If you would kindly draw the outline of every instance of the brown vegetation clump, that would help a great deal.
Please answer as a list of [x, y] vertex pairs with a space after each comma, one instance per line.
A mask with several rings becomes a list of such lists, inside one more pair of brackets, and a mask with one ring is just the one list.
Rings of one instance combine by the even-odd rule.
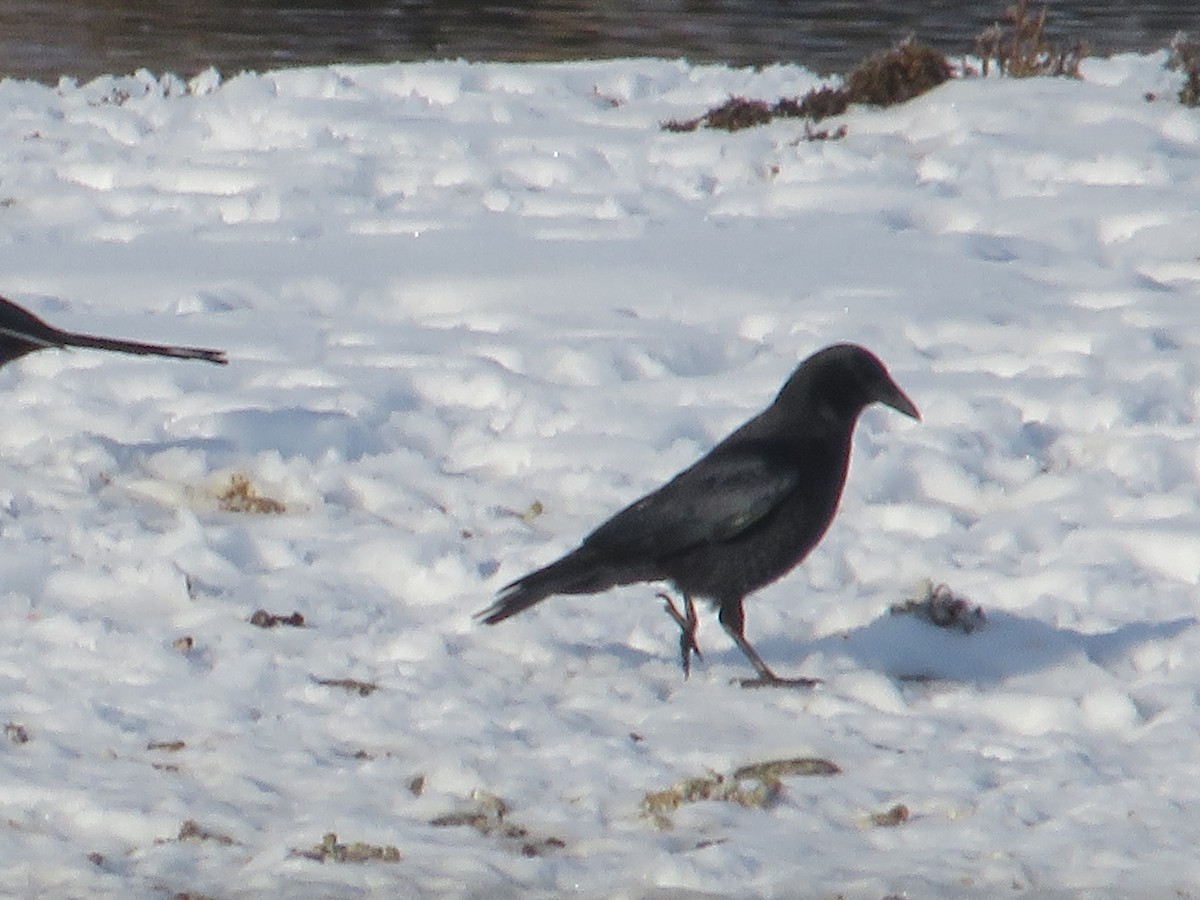
[[289, 856], [301, 858], [323, 863], [331, 862], [340, 863], [358, 863], [377, 862], [396, 863], [401, 861], [402, 857], [398, 849], [391, 845], [374, 845], [363, 842], [341, 843], [336, 833], [331, 832], [325, 834], [321, 843], [309, 849], [291, 849]]
[[765, 101], [748, 99], [741, 97], [730, 97], [727, 101], [711, 109], [702, 116], [693, 119], [683, 120], [672, 119], [662, 124], [664, 130], [676, 132], [691, 132], [702, 126], [726, 130], [731, 132], [767, 123], [775, 116], [772, 108]]
[[1087, 55], [1087, 46], [1079, 41], [1066, 48], [1052, 43], [1045, 34], [1047, 11], [1045, 7], [1036, 15], [1030, 12], [1028, 0], [1017, 0], [1016, 4], [1006, 10], [1003, 23], [993, 24], [975, 39], [975, 54], [981, 59], [984, 76], [989, 75], [991, 62], [995, 62], [1001, 74], [1013, 77], [1054, 76], [1079, 77], [1079, 65]]
[[266, 629], [272, 628], [282, 625], [294, 627], [304, 627], [306, 621], [300, 612], [295, 611], [290, 615], [280, 615], [272, 614], [263, 609], [258, 609], [251, 616], [249, 620], [250, 624]]
[[473, 803], [471, 807], [435, 817], [428, 823], [434, 827], [471, 827], [482, 835], [498, 838], [521, 856], [532, 858], [551, 854], [566, 847], [566, 842], [557, 836], [536, 837], [525, 827], [510, 821], [508, 805], [503, 799], [486, 791], [478, 790], [473, 793]]
[[1182, 71], [1185, 75], [1185, 81], [1178, 94], [1179, 102], [1188, 107], [1200, 107], [1200, 42], [1190, 41], [1179, 35], [1171, 44], [1171, 54], [1167, 65], [1171, 70]]
[[747, 99], [739, 97], [732, 97], [725, 103], [709, 111], [704, 118], [707, 127], [734, 131], [763, 124], [770, 121], [773, 116], [770, 106], [764, 101]]
[[[909, 38], [888, 51], [869, 57], [848, 74], [840, 87], [825, 86], [811, 90], [802, 97], [783, 98], [773, 103], [736, 96], [696, 118], [663, 122], [663, 130], [688, 133], [702, 127], [735, 131], [768, 123], [776, 118], [805, 118], [813, 122], [845, 112], [852, 103], [884, 107], [910, 100], [955, 77], [955, 69], [943, 53]], [[1028, 0], [1019, 0], [1006, 10], [1003, 20], [984, 31], [975, 40], [974, 51], [981, 61], [984, 76], [993, 64], [1009, 77], [1054, 76], [1079, 77], [1079, 66], [1087, 54], [1086, 45], [1079, 41], [1065, 47], [1051, 42], [1045, 32], [1047, 11], [1031, 12]], [[1200, 51], [1195, 44], [1176, 42], [1175, 65], [1189, 73], [1180, 101], [1188, 105], [1200, 105]], [[846, 132], [841, 128], [828, 132], [807, 131], [805, 140], [841, 138]], [[966, 73], [975, 74], [971, 68], [964, 66]]]
[[686, 804], [707, 801], [727, 802], [749, 808], [764, 809], [774, 805], [784, 790], [783, 779], [795, 776], [830, 776], [842, 773], [841, 769], [828, 759], [815, 757], [797, 757], [771, 760], [740, 767], [729, 776], [710, 770], [704, 776], [689, 777], [664, 790], [647, 792], [643, 798], [642, 811], [660, 830], [673, 827], [670, 814]]
[[814, 122], [824, 118], [845, 112], [849, 105], [850, 99], [845, 89], [824, 86], [808, 91], [801, 100], [789, 99], [782, 99], [775, 105], [781, 114], [812, 118]]
[[845, 90], [849, 102], [885, 107], [910, 100], [945, 82], [953, 76], [949, 60], [938, 51], [914, 41], [909, 40], [886, 52], [869, 58], [852, 71], [847, 78]]
[[286, 512], [286, 506], [282, 502], [259, 494], [247, 476], [239, 474], [231, 475], [229, 486], [217, 497], [218, 507], [223, 511], [229, 512], [268, 515], [276, 515]]
[[[849, 74], [843, 87], [822, 86], [809, 91], [803, 97], [782, 98], [772, 104], [762, 100], [733, 97], [698, 118], [686, 120], [673, 120], [663, 123], [664, 131], [692, 132], [701, 126], [735, 131], [768, 123], [776, 118], [806, 118], [816, 122], [824, 118], [843, 113], [853, 103], [887, 106], [914, 98], [952, 77], [952, 69], [946, 57], [937, 51], [913, 41], [905, 41], [892, 50], [870, 57]], [[809, 140], [840, 138], [845, 133], [840, 129], [833, 132], [811, 132]]]

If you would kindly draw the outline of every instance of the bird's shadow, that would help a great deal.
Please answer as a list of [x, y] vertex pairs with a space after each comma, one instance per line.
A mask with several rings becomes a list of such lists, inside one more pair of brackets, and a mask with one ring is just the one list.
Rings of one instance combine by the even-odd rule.
[[96, 433], [89, 433], [89, 438], [102, 447], [116, 461], [118, 470], [123, 471], [133, 468], [146, 457], [172, 450], [198, 451], [209, 454], [226, 453], [230, 450], [228, 442], [220, 438], [212, 438], [200, 437], [155, 441], [128, 442], [115, 440], [110, 437]]
[[1009, 678], [1046, 670], [1083, 658], [1104, 668], [1117, 664], [1139, 645], [1173, 638], [1198, 624], [1194, 616], [1159, 622], [1132, 622], [1109, 632], [1087, 633], [998, 610], [987, 614], [985, 623], [970, 632], [938, 626], [911, 615], [884, 614], [863, 627], [821, 638], [806, 647], [807, 652], [847, 657], [859, 665], [907, 681], [953, 681], [985, 684], [1001, 682]]
[[[1113, 667], [1128, 657], [1133, 648], [1152, 642], [1170, 640], [1200, 623], [1195, 616], [1160, 622], [1132, 622], [1108, 632], [1091, 633], [1050, 625], [1043, 621], [1003, 611], [991, 612], [970, 632], [954, 627], [940, 627], [921, 617], [887, 612], [860, 628], [831, 634], [799, 645], [785, 635], [772, 635], [755, 644], [780, 675], [820, 676], [820, 671], [799, 671], [805, 659], [815, 656], [849, 659], [861, 668], [876, 671], [903, 682], [955, 682], [988, 685], [1085, 659], [1101, 667]], [[569, 653], [582, 659], [606, 654], [616, 657], [624, 669], [664, 660], [664, 653], [635, 649], [617, 640], [596, 644], [574, 641], [569, 644]], [[745, 662], [735, 647], [719, 648], [712, 642], [725, 637], [720, 633], [704, 644], [705, 653], [699, 669], [718, 661], [735, 667]]]
[[663, 662], [665, 653], [638, 649], [616, 640], [599, 643], [588, 643], [572, 639], [562, 645], [564, 652], [572, 659], [585, 661], [601, 657], [611, 657], [617, 661], [617, 668], [623, 671], [633, 671], [641, 669], [645, 666]]
[[331, 452], [350, 462], [383, 451], [384, 443], [369, 425], [346, 413], [317, 410], [294, 406], [280, 409], [241, 409], [211, 414], [213, 437], [188, 437], [171, 440], [125, 443], [100, 435], [94, 437], [123, 465], [131, 465], [140, 457], [172, 449], [200, 450], [217, 458], [274, 451], [286, 458], [296, 456], [318, 461]]

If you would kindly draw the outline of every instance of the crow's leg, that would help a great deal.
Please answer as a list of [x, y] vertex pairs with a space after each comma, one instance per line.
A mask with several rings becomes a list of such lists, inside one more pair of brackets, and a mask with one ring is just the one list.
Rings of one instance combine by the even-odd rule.
[[719, 621], [734, 642], [748, 659], [758, 674], [757, 678], [736, 680], [743, 688], [769, 687], [790, 687], [810, 688], [820, 683], [820, 679], [800, 678], [783, 678], [776, 675], [766, 664], [746, 639], [744, 633], [744, 613], [741, 598], [734, 601], [722, 601], [719, 610]]
[[694, 603], [690, 595], [683, 594], [685, 612], [680, 612], [670, 595], [664, 592], [659, 592], [658, 596], [664, 601], [666, 611], [681, 629], [680, 644], [681, 661], [686, 680], [690, 673], [690, 657], [693, 652], [698, 659], [702, 660], [702, 655], [696, 640], [696, 633], [698, 621]]

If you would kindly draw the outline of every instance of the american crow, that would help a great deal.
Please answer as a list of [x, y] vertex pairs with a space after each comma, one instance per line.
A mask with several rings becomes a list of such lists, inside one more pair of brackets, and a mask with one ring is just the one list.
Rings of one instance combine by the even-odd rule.
[[153, 355], [185, 359], [197, 359], [219, 364], [227, 364], [224, 351], [197, 348], [151, 344], [91, 336], [57, 329], [23, 308], [0, 296], [0, 367], [26, 354], [40, 349], [72, 347], [91, 348], [140, 355]]
[[774, 674], [744, 637], [743, 598], [777, 579], [799, 564], [820, 540], [834, 517], [846, 477], [854, 427], [862, 409], [877, 401], [919, 420], [918, 409], [893, 381], [878, 357], [860, 346], [841, 344], [825, 348], [805, 360], [787, 381], [771, 405], [720, 442], [711, 452], [657, 490], [622, 510], [586, 537], [578, 549], [502, 588], [494, 604], [477, 615], [487, 624], [496, 624], [555, 594], [592, 594], [619, 585], [660, 580], [672, 582], [684, 596], [686, 615], [678, 612], [668, 598], [668, 610], [682, 629], [680, 645], [686, 677], [691, 652], [697, 652], [694, 597], [710, 600], [718, 610], [721, 625], [752, 664], [759, 677], [742, 681], [743, 686], [813, 684], [809, 679], [783, 679]]

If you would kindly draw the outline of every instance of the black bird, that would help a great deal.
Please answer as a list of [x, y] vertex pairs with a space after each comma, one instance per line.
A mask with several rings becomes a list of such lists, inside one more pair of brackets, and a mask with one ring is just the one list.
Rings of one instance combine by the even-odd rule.
[[680, 647], [686, 677], [692, 652], [697, 652], [694, 598], [708, 599], [719, 612], [719, 621], [759, 675], [741, 682], [743, 686], [812, 685], [811, 679], [783, 679], [773, 673], [745, 638], [743, 602], [747, 595], [775, 581], [799, 564], [822, 538], [835, 515], [847, 473], [854, 427], [862, 410], [877, 401], [919, 420], [919, 410], [895, 383], [877, 357], [860, 346], [840, 343], [815, 353], [797, 368], [769, 407], [729, 435], [700, 460], [655, 491], [623, 509], [587, 536], [576, 550], [504, 587], [493, 605], [477, 614], [486, 624], [496, 624], [555, 594], [591, 594], [635, 582], [670, 581], [684, 595], [686, 615], [679, 613], [666, 595], [668, 610], [682, 629]]
[[216, 350], [152, 344], [99, 337], [57, 329], [23, 308], [0, 296], [0, 367], [33, 351], [49, 348], [82, 347], [140, 355], [152, 355], [185, 359], [196, 359], [222, 365], [227, 363], [225, 352]]

